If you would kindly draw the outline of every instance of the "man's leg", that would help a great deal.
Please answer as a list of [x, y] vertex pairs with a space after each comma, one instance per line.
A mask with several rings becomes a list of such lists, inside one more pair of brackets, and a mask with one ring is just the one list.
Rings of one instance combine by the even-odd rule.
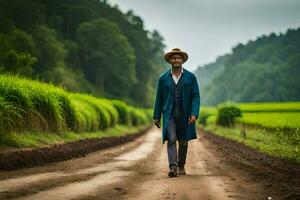
[[167, 129], [168, 138], [167, 149], [168, 154], [169, 168], [171, 169], [172, 166], [174, 166], [178, 167], [177, 154], [177, 150], [176, 143], [177, 139], [176, 132], [176, 126], [175, 121], [172, 117], [169, 121]]
[[[188, 141], [183, 140], [179, 140], [179, 145], [178, 156], [179, 160], [178, 163], [179, 169], [184, 169], [184, 168], [186, 161], [187, 153], [188, 145]], [[185, 175], [185, 172], [184, 173]]]

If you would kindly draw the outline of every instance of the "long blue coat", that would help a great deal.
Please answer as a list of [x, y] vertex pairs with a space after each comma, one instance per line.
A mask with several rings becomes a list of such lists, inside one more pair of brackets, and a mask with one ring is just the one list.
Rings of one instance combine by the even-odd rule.
[[[189, 140], [196, 139], [197, 137], [195, 123], [188, 125], [188, 119], [190, 115], [194, 115], [198, 118], [199, 114], [200, 104], [200, 96], [198, 84], [195, 75], [191, 72], [183, 68], [183, 72], [180, 78], [183, 84], [183, 114], [184, 134], [185, 140]], [[171, 89], [173, 82], [171, 71], [172, 70], [168, 70], [162, 74], [159, 78], [157, 90], [155, 101], [155, 105], [153, 115], [153, 119], [161, 119], [161, 114], [163, 115], [162, 126], [163, 124], [162, 133], [162, 141], [163, 145], [166, 140], [168, 123], [172, 108], [173, 102], [173, 98], [171, 94]]]

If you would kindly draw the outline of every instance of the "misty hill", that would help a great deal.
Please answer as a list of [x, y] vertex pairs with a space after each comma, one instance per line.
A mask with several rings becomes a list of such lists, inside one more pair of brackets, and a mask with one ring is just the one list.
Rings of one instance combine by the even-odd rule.
[[18, 74], [36, 79], [61, 85], [69, 91], [87, 92], [100, 97], [119, 98], [139, 106], [152, 106], [157, 78], [162, 71], [167, 67], [161, 56], [164, 48], [163, 39], [157, 31], [150, 32], [145, 29], [142, 19], [131, 11], [123, 13], [116, 7], [112, 7], [103, 0], [16, 0], [12, 1], [0, 0], [0, 73], [7, 73]]
[[285, 33], [265, 35], [259, 37], [254, 41], [250, 41], [246, 44], [239, 44], [232, 49], [232, 53], [221, 57], [217, 61], [196, 70], [197, 77], [200, 84], [202, 105], [215, 105], [221, 102], [228, 100], [239, 102], [258, 102], [281, 101], [300, 101], [300, 28], [297, 29], [290, 29]]

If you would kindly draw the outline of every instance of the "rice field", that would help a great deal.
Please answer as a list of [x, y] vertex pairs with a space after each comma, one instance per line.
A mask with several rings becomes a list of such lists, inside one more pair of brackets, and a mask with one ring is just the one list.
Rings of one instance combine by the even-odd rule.
[[103, 98], [98, 98], [87, 94], [77, 93], [72, 93], [67, 91], [62, 88], [49, 83], [44, 83], [37, 80], [32, 80], [22, 77], [9, 75], [0, 75], [0, 143], [1, 141], [1, 135], [12, 132], [20, 133], [26, 131], [62, 133], [66, 131], [83, 132], [91, 132], [99, 130], [104, 130], [120, 124], [131, 126], [135, 126], [146, 125], [150, 123], [152, 114], [150, 110], [138, 108], [127, 104], [122, 101]]
[[[291, 102], [273, 103], [237, 103], [236, 105], [242, 112], [242, 117], [235, 118], [236, 125], [231, 127], [226, 127], [218, 126], [216, 123], [218, 112], [218, 107], [202, 107], [201, 110], [199, 122], [204, 125], [204, 130], [209, 131], [217, 135], [234, 140], [261, 151], [274, 156], [292, 160], [300, 163], [300, 155], [299, 151], [300, 143], [300, 102]], [[242, 124], [246, 124], [248, 126], [243, 126]]]
[[[282, 102], [275, 103], [272, 102], [268, 103], [236, 103], [237, 107], [241, 109], [242, 113], [242, 117], [235, 120], [241, 123], [252, 125], [257, 125], [262, 127], [271, 128], [290, 128], [294, 129], [296, 128], [300, 128], [300, 102]], [[218, 112], [217, 107], [202, 107], [200, 115], [200, 122], [201, 118], [205, 118], [207, 123], [211, 124], [215, 123], [217, 112]]]
[[261, 113], [243, 113], [243, 114], [242, 118], [236, 121], [240, 122], [247, 124], [258, 125], [265, 127], [272, 128], [300, 128], [300, 112], [285, 112], [279, 113], [281, 112], [275, 113], [263, 112]]
[[268, 102], [266, 103], [239, 103], [237, 104], [240, 109], [244, 112], [300, 112], [300, 102]]

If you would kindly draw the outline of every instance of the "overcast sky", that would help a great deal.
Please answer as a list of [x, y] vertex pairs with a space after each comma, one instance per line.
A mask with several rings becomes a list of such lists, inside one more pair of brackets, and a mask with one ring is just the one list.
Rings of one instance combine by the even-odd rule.
[[146, 29], [151, 31], [155, 29], [164, 37], [167, 51], [174, 47], [178, 47], [185, 51], [189, 54], [189, 59], [183, 66], [188, 69], [194, 70], [200, 65], [212, 62], [219, 56], [231, 52], [231, 48], [240, 43], [245, 43], [251, 39], [252, 40], [264, 34], [267, 35], [272, 32], [279, 33], [285, 33], [288, 28], [295, 28], [300, 27], [300, 0], [109, 0], [112, 4], [116, 3], [123, 12], [127, 12], [130, 9], [134, 10], [134, 13], [142, 18]]

